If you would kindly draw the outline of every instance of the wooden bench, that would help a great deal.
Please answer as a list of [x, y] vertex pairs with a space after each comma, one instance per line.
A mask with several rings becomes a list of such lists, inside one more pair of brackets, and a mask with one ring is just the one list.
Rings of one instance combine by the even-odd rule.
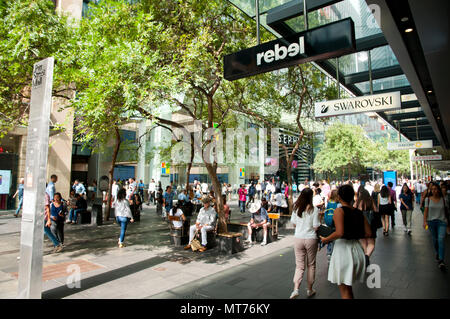
[[[238, 232], [242, 233], [242, 237], [245, 241], [248, 237], [248, 222], [229, 222], [231, 223], [227, 223], [227, 229], [232, 232]], [[257, 242], [262, 242], [263, 240], [263, 228], [259, 228], [257, 229], [253, 229], [252, 232], [252, 240], [256, 241]], [[272, 242], [278, 238], [278, 233], [274, 233], [273, 230], [273, 226], [272, 222], [268, 226], [268, 230], [267, 243], [268, 243]], [[275, 226], [277, 231], [279, 227]]]
[[217, 240], [216, 238], [218, 248], [220, 253], [231, 254], [237, 253], [242, 251], [244, 250], [243, 241], [243, 234], [239, 232], [228, 232], [224, 233], [219, 233], [217, 236]]

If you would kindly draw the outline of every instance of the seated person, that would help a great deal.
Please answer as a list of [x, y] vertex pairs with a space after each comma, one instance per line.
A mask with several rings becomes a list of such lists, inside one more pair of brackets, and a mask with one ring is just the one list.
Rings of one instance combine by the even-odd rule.
[[264, 232], [263, 242], [260, 244], [263, 246], [267, 244], [267, 228], [270, 223], [269, 219], [268, 214], [265, 208], [260, 205], [262, 204], [258, 202], [254, 202], [250, 207], [251, 219], [248, 225], [248, 237], [247, 242], [252, 243], [252, 230], [253, 228], [257, 229], [262, 227]]
[[230, 220], [230, 209], [228, 205], [227, 204], [227, 197], [226, 195], [222, 195], [223, 202], [224, 208], [224, 213], [225, 219], [228, 223]]
[[270, 203], [269, 203], [265, 197], [262, 197], [261, 201], [261, 205], [267, 212], [268, 213], [272, 213], [274, 208], [274, 206]]
[[186, 219], [181, 208], [181, 204], [180, 201], [170, 210], [169, 215], [171, 216], [175, 216], [180, 217], [180, 220], [178, 221], [173, 220], [172, 223], [174, 228], [177, 229], [182, 228], [183, 224]]
[[184, 190], [178, 195], [178, 202], [180, 202], [181, 206], [184, 205], [184, 204], [189, 202], [189, 197], [187, 196], [187, 192], [188, 191]]
[[190, 244], [194, 238], [195, 232], [200, 230], [202, 237], [202, 248], [199, 249], [200, 253], [206, 250], [207, 240], [207, 231], [213, 230], [215, 227], [217, 213], [211, 205], [212, 203], [212, 199], [206, 195], [202, 200], [203, 206], [200, 210], [199, 215], [198, 213], [196, 224], [191, 226], [190, 229], [189, 240], [189, 244], [183, 248], [187, 250], [191, 248]]
[[77, 194], [75, 195], [76, 201], [75, 205], [72, 206], [70, 211], [69, 214], [69, 220], [66, 222], [69, 223], [75, 224], [77, 220], [77, 214], [83, 211], [86, 211], [87, 207], [87, 203], [86, 201], [81, 194]]

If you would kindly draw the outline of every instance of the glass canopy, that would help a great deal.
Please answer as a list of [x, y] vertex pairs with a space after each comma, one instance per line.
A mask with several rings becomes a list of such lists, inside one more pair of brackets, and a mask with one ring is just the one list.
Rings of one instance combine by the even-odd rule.
[[[387, 112], [378, 112], [378, 115], [397, 129], [399, 123], [415, 121], [420, 119], [421, 123], [428, 120], [414, 95], [409, 82], [402, 70], [396, 57], [385, 38], [371, 10], [364, 0], [344, 0], [340, 1], [312, 0], [306, 0], [308, 11], [308, 23], [310, 29], [347, 18], [351, 17], [355, 26], [356, 52], [339, 58], [316, 62], [320, 69], [336, 80], [338, 70], [340, 85], [357, 96], [370, 94], [370, 77], [372, 77], [373, 94], [401, 90], [402, 96], [402, 110]], [[303, 11], [303, 0], [259, 0], [260, 19], [261, 27], [265, 28], [276, 37], [284, 37], [290, 34], [305, 31]], [[227, 0], [250, 17], [256, 19], [255, 0]], [[400, 132], [409, 139], [416, 139], [416, 133], [412, 134], [408, 131], [403, 131], [400, 125]], [[434, 145], [439, 145], [437, 138], [433, 136]], [[281, 17], [276, 22], [274, 17]], [[369, 66], [369, 56], [370, 60], [371, 70]], [[408, 95], [408, 99], [403, 99]]]

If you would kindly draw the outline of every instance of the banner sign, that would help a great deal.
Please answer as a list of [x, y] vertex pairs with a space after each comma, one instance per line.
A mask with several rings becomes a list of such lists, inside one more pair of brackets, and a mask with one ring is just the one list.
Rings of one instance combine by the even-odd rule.
[[442, 155], [431, 155], [427, 156], [412, 156], [411, 159], [413, 161], [423, 161], [438, 160], [442, 160]]
[[388, 143], [387, 148], [389, 150], [396, 150], [417, 149], [424, 149], [433, 148], [433, 141], [431, 140], [421, 140], [423, 141], [418, 141], [400, 142]]
[[8, 194], [10, 193], [11, 179], [11, 171], [9, 170], [0, 170], [0, 194]]
[[401, 109], [401, 96], [400, 92], [392, 92], [384, 94], [369, 95], [352, 98], [320, 102], [315, 102], [315, 117], [327, 117], [345, 115], [357, 113], [370, 112], [388, 111]]
[[287, 37], [264, 43], [260, 45], [224, 56], [224, 78], [230, 81], [292, 66], [307, 62], [328, 59], [350, 53], [354, 52], [356, 46], [354, 24], [350, 17], [342, 20], [312, 29], [297, 33]]
[[389, 182], [392, 182], [393, 184], [393, 189], [395, 189], [397, 185], [397, 172], [395, 171], [383, 171], [383, 184], [387, 186]]

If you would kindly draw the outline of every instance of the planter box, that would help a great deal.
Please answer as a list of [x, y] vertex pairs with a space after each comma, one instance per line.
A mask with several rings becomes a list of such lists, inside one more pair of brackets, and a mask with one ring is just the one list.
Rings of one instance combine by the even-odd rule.
[[221, 233], [217, 235], [217, 245], [220, 253], [228, 254], [232, 254], [240, 252], [244, 250], [243, 243], [242, 233], [232, 232], [229, 232], [225, 233]]

